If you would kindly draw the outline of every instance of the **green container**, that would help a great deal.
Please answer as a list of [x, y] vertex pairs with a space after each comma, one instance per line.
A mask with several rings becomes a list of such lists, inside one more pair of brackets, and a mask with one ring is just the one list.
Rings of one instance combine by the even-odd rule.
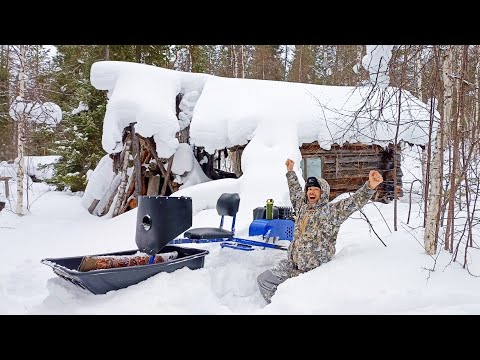
[[272, 220], [273, 218], [273, 206], [274, 202], [273, 199], [268, 199], [266, 203], [266, 219], [268, 220]]

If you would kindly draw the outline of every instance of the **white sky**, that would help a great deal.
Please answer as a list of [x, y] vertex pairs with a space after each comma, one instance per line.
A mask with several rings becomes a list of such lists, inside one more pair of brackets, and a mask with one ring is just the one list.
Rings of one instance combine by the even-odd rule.
[[[432, 268], [434, 260], [423, 252], [422, 244], [420, 197], [414, 193], [410, 223], [406, 225], [408, 213], [408, 195], [401, 199], [398, 205], [399, 231], [391, 233], [388, 228], [393, 229], [393, 204], [368, 203], [363, 210], [387, 247], [383, 246], [357, 212], [342, 225], [338, 237], [337, 254], [332, 261], [310, 272], [288, 280], [280, 286], [270, 305], [266, 306], [257, 288], [256, 276], [287, 255], [282, 251], [270, 249], [247, 252], [220, 247], [218, 243], [181, 245], [209, 250], [203, 268], [195, 270], [184, 268], [171, 273], [161, 273], [138, 284], [102, 295], [93, 295], [56, 276], [51, 268], [40, 263], [41, 259], [96, 254], [136, 249], [135, 240], [136, 209], [114, 218], [91, 216], [81, 205], [82, 198], [65, 192], [50, 191], [42, 184], [36, 183], [38, 197], [27, 216], [18, 217], [6, 208], [0, 214], [0, 238], [2, 249], [0, 253], [0, 314], [480, 314], [480, 288], [478, 278], [468, 275], [458, 262], [449, 264], [450, 255], [440, 251], [435, 272], [429, 274], [424, 268]], [[404, 150], [405, 189], [420, 172], [417, 148]], [[193, 226], [219, 226], [219, 217], [213, 209], [204, 211], [194, 216]], [[239, 221], [237, 235], [248, 238], [248, 227], [253, 212], [248, 208], [248, 216]], [[218, 181], [203, 184], [203, 192], [216, 199]], [[469, 252], [474, 258], [468, 259], [473, 273], [479, 275], [480, 269], [479, 254]], [[12, 193], [16, 184], [11, 181]], [[0, 194], [4, 187], [0, 183]], [[416, 181], [414, 189], [419, 190]]]

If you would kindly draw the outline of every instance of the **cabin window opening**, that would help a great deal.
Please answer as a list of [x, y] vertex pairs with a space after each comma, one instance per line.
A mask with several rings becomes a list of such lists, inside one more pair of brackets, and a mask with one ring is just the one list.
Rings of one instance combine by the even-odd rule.
[[309, 177], [313, 176], [318, 177], [322, 177], [322, 162], [321, 158], [312, 158], [308, 157], [310, 158], [303, 158], [300, 165], [304, 179], [306, 179]]

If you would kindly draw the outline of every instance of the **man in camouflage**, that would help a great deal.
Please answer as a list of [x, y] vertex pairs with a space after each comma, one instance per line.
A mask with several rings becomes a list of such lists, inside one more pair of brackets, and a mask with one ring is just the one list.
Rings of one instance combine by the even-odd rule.
[[334, 203], [329, 203], [330, 185], [321, 177], [309, 177], [305, 185], [305, 193], [301, 188], [296, 174], [293, 170], [294, 162], [288, 158], [286, 162], [287, 170], [286, 176], [289, 188], [291, 202], [296, 215], [293, 240], [289, 247], [287, 259], [281, 260], [274, 269], [267, 270], [258, 276], [257, 281], [260, 291], [264, 298], [269, 304], [279, 284], [290, 278], [311, 270], [331, 260], [335, 254], [335, 246], [340, 225], [353, 213], [363, 207], [375, 192], [376, 187], [384, 180], [379, 172], [374, 170], [370, 171], [368, 181], [350, 197]]

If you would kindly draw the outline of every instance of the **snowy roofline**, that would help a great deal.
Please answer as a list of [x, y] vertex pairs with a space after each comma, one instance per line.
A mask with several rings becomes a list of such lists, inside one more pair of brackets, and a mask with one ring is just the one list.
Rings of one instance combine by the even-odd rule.
[[[207, 74], [185, 72], [136, 63], [113, 61], [101, 61], [93, 64], [91, 71], [91, 84], [99, 90], [108, 90], [109, 101], [104, 123], [103, 146], [108, 153], [118, 152], [121, 148], [121, 136], [123, 129], [131, 123], [135, 123], [136, 132], [145, 137], [153, 136], [157, 146], [158, 156], [169, 158], [179, 146], [175, 134], [190, 124], [190, 140], [192, 144], [203, 147], [210, 153], [218, 149], [247, 144], [253, 137], [260, 123], [265, 122], [274, 127], [296, 125], [299, 145], [316, 141], [326, 150], [334, 143], [357, 142], [386, 146], [394, 140], [398, 119], [398, 88], [390, 87], [382, 89], [365, 86], [361, 87], [320, 85], [256, 79], [227, 78]], [[402, 90], [399, 141], [403, 140], [414, 144], [423, 145], [428, 142], [428, 128], [430, 117], [428, 106], [406, 90]], [[180, 92], [185, 95], [180, 106], [181, 112], [177, 118], [175, 99]], [[440, 118], [436, 111], [435, 117]]]

